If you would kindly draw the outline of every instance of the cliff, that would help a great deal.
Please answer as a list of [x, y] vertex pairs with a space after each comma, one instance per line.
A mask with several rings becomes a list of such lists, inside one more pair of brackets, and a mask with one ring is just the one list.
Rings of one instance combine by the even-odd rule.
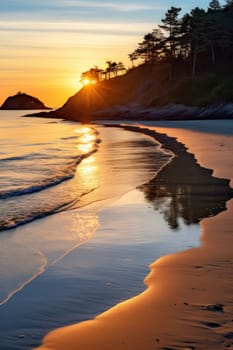
[[47, 107], [40, 101], [40, 100], [32, 96], [23, 93], [19, 93], [13, 96], [8, 97], [3, 104], [0, 109], [7, 110], [20, 110], [45, 109], [51, 109]]

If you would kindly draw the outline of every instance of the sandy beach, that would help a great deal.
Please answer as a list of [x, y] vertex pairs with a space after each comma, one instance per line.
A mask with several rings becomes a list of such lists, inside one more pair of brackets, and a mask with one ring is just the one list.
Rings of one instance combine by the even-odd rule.
[[[233, 349], [233, 287], [232, 276], [233, 258], [232, 249], [233, 199], [227, 202], [227, 209], [216, 215], [201, 220], [201, 243], [200, 247], [187, 250], [160, 258], [150, 265], [151, 271], [144, 281], [147, 286], [146, 290], [137, 296], [115, 306], [92, 320], [55, 330], [46, 336], [40, 349], [129, 349], [161, 349], [165, 350], [182, 349]], [[233, 175], [232, 153], [233, 145], [233, 125], [231, 121], [204, 121], [202, 122], [185, 122], [166, 124], [161, 123], [150, 125], [149, 128], [176, 138], [187, 146], [189, 152], [194, 153], [198, 162], [203, 167], [213, 170], [214, 176], [231, 180], [232, 187]]]
[[[184, 222], [184, 213], [180, 212], [170, 215], [173, 211], [172, 198], [164, 191], [156, 196], [153, 183], [158, 170], [171, 159], [171, 154], [161, 150], [160, 145], [151, 138], [141, 133], [97, 126], [102, 141], [97, 152], [80, 163], [77, 168], [77, 174], [72, 182], [74, 191], [90, 187], [95, 189], [77, 201], [77, 208], [46, 217], [1, 233], [0, 238], [1, 267], [0, 272], [1, 289], [0, 328], [0, 347], [5, 350], [23, 350], [39, 346], [43, 337], [50, 331], [56, 328], [94, 318], [111, 307], [140, 293], [146, 289], [143, 281], [149, 270], [149, 264], [162, 256], [199, 245], [200, 233], [200, 226], [196, 221], [196, 215], [190, 215], [190, 222]], [[181, 183], [180, 174], [176, 174], [177, 182]], [[70, 125], [76, 130], [78, 124], [74, 123]], [[192, 208], [196, 207], [192, 202]]]
[[233, 68], [233, 0], [166, 1], [80, 0], [54, 0], [48, 1], [8, 0], [0, 6], [3, 19], [0, 23], [1, 49], [0, 66], [2, 86], [0, 100], [0, 350], [233, 350]]

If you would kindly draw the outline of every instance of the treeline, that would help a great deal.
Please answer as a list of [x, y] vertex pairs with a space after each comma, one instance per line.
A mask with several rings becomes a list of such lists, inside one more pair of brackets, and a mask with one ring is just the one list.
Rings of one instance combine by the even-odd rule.
[[91, 68], [87, 71], [82, 73], [81, 75], [81, 79], [80, 80], [83, 85], [94, 84], [99, 81], [106, 80], [119, 75], [125, 73], [126, 69], [123, 63], [121, 62], [107, 61], [106, 63], [107, 65], [106, 69], [102, 69], [97, 66]]
[[[143, 64], [148, 63], [153, 64], [166, 63], [168, 67], [168, 79], [170, 80], [179, 73], [176, 72], [177, 63], [188, 68], [188, 74], [194, 77], [200, 71], [213, 69], [216, 65], [226, 65], [227, 68], [233, 69], [233, 0], [226, 0], [222, 7], [218, 0], [211, 0], [207, 10], [197, 7], [192, 10], [181, 17], [181, 8], [172, 6], [165, 14], [160, 25], [151, 32], [146, 34], [135, 50], [128, 55], [133, 68], [136, 64]], [[84, 85], [97, 82], [103, 80], [107, 80], [120, 74], [124, 74], [127, 70], [122, 62], [106, 61], [107, 66], [104, 70], [96, 66], [81, 74], [81, 81]]]
[[224, 6], [221, 6], [218, 0], [211, 0], [207, 11], [198, 7], [195, 8], [181, 17], [180, 18], [181, 8], [175, 7], [171, 7], [166, 13], [159, 26], [151, 32], [145, 35], [142, 42], [140, 42], [134, 52], [130, 53], [129, 56], [133, 68], [136, 60], [140, 60], [144, 63], [150, 63], [167, 62], [169, 69], [169, 79], [172, 79], [172, 67], [176, 62], [187, 63], [190, 67], [190, 73], [195, 76], [198, 68], [203, 69], [220, 64], [230, 64], [232, 67], [233, 57], [233, 0], [227, 0]]

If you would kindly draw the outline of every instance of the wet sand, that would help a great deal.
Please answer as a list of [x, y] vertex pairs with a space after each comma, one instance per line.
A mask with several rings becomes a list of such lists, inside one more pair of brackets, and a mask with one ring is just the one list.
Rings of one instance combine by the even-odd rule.
[[[202, 236], [201, 246], [161, 258], [153, 263], [150, 267], [151, 271], [144, 281], [148, 287], [143, 293], [110, 309], [93, 320], [62, 328], [52, 332], [44, 338], [44, 345], [38, 349], [94, 349], [98, 350], [121, 349], [133, 350], [152, 349], [170, 350], [177, 349], [214, 349], [233, 349], [233, 283], [232, 279], [233, 261], [232, 245], [233, 241], [232, 229], [233, 225], [233, 199], [227, 202], [227, 210], [223, 211], [217, 215], [201, 220]], [[233, 180], [233, 168], [232, 157], [233, 141], [232, 134], [225, 136], [219, 125], [215, 133], [208, 132], [208, 128], [201, 132], [202, 127], [199, 123], [199, 130], [194, 132], [187, 122], [186, 126], [166, 128], [159, 126], [156, 130], [176, 137], [189, 148], [190, 152], [195, 154], [196, 159], [202, 166], [214, 170], [214, 175], [223, 178]], [[207, 192], [203, 198], [207, 196]]]
[[81, 162], [77, 169], [76, 183], [78, 188], [88, 185], [97, 189], [81, 198], [81, 207], [56, 214], [0, 234], [1, 264], [0, 272], [2, 305], [0, 309], [0, 347], [5, 350], [19, 350], [30, 349], [40, 344], [42, 337], [50, 331], [59, 327], [93, 318], [118, 303], [142, 292], [145, 288], [143, 281], [149, 270], [148, 265], [159, 257], [199, 245], [200, 231], [199, 224], [185, 225], [182, 215], [177, 217], [178, 229], [171, 226], [166, 215], [167, 210], [172, 209], [171, 200], [164, 192], [162, 197], [154, 198], [154, 193], [150, 194], [151, 185], [147, 184], [162, 166], [170, 160], [171, 155], [161, 151], [159, 144], [147, 136], [142, 134], [119, 129], [98, 127], [102, 140], [99, 151]]

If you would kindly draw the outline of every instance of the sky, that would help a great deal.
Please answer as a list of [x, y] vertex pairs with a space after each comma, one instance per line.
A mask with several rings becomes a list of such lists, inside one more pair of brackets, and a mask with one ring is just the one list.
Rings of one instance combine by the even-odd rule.
[[1, 83], [0, 94], [0, 106], [7, 97], [15, 94], [19, 91], [24, 92], [37, 97], [50, 107], [59, 107], [64, 104], [69, 97], [73, 95], [81, 88], [80, 79], [81, 73], [96, 65], [102, 68], [106, 68], [106, 61], [110, 60], [118, 62], [122, 61], [127, 68], [131, 65], [127, 54], [132, 53], [145, 34], [157, 27], [169, 7], [174, 6], [181, 7], [184, 13], [197, 6], [204, 8], [208, 7], [209, 1], [203, 0], [188, 1], [184, 0], [139, 0], [106, 0], [3, 0], [0, 4], [0, 79]]

